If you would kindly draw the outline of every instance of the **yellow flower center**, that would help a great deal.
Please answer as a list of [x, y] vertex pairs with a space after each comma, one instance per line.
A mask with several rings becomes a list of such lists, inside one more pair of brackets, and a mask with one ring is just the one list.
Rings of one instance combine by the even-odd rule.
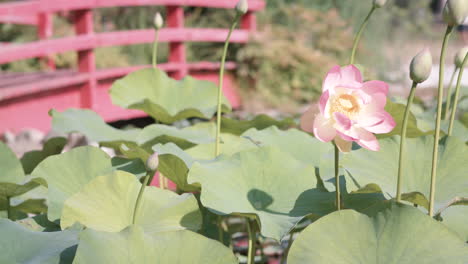
[[338, 112], [341, 113], [345, 115], [349, 118], [351, 118], [359, 112], [360, 108], [359, 102], [355, 96], [348, 94], [341, 94], [331, 99], [330, 110], [330, 114], [331, 116], [334, 112]]

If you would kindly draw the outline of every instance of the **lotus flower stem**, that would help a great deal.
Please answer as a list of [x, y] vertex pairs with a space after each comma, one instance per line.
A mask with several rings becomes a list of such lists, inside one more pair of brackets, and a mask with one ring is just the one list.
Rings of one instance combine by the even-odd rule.
[[435, 189], [437, 169], [438, 153], [438, 148], [440, 136], [441, 117], [442, 109], [443, 94], [444, 74], [444, 66], [446, 51], [447, 44], [451, 34], [453, 30], [453, 26], [448, 25], [444, 38], [441, 51], [440, 62], [439, 78], [438, 91], [438, 96], [437, 113], [435, 130], [433, 148], [432, 164], [431, 177], [429, 209], [429, 216], [433, 217], [434, 205]]
[[415, 93], [416, 88], [418, 83], [417, 82], [413, 82], [407, 102], [407, 103], [404, 115], [402, 127], [401, 132], [400, 148], [399, 155], [399, 164], [398, 168], [397, 185], [397, 191], [396, 198], [397, 202], [401, 202], [401, 195], [402, 177], [403, 163], [405, 151], [406, 135], [408, 122], [410, 111], [411, 105], [414, 99]]
[[232, 24], [225, 42], [222, 57], [220, 70], [219, 75], [219, 81], [217, 101], [217, 128], [216, 132], [215, 153], [215, 157], [217, 157], [220, 153], [220, 142], [221, 122], [221, 111], [222, 113], [221, 105], [223, 81], [225, 68], [225, 64], [226, 58], [231, 36], [233, 31], [236, 27], [238, 23], [241, 16], [241, 14], [237, 12], [234, 20]]
[[334, 168], [335, 176], [336, 194], [337, 211], [341, 210], [341, 198], [340, 191], [339, 172], [339, 150], [336, 144], [332, 144], [334, 145]]
[[447, 90], [447, 97], [445, 111], [444, 120], [448, 120], [450, 110], [451, 100], [451, 93], [453, 82], [455, 78], [456, 74], [458, 70], [458, 66], [457, 68], [456, 66], [452, 74]]
[[376, 9], [376, 5], [372, 5], [372, 7], [364, 21], [360, 27], [360, 28], [354, 40], [352, 51], [351, 53], [350, 64], [354, 64], [355, 59], [355, 55], [357, 48], [359, 42], [364, 29], [367, 25], [371, 16]]
[[255, 249], [256, 243], [256, 239], [255, 228], [254, 226], [255, 220], [250, 220], [252, 219], [247, 218], [247, 227], [249, 240], [248, 247], [248, 260], [247, 264], [254, 264], [255, 262], [255, 257], [256, 247]]
[[157, 67], [157, 58], [159, 34], [159, 29], [155, 29], [155, 38], [153, 44], [152, 64], [152, 67], [155, 68]]
[[453, 107], [452, 109], [450, 121], [448, 131], [448, 136], [450, 136], [452, 135], [453, 127], [454, 122], [458, 104], [458, 100], [460, 91], [461, 83], [463, 76], [463, 72], [466, 65], [468, 61], [468, 52], [467, 55], [465, 55], [462, 66], [460, 69], [456, 86], [454, 101]]
[[151, 177], [151, 173], [156, 173], [153, 171], [148, 171], [143, 183], [140, 188], [135, 205], [132, 223], [135, 224], [136, 218], [136, 216], [138, 212], [141, 201], [141, 199], [143, 195], [145, 187], [148, 185], [149, 180]]

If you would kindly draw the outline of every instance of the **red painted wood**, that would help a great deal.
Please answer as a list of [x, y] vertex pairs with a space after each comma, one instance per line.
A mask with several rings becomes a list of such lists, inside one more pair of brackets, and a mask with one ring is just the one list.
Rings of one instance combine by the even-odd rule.
[[[188, 6], [214, 8], [234, 8], [237, 2], [232, 0], [34, 0], [30, 1], [23, 1], [6, 3], [0, 4], [0, 17], [9, 16], [13, 16], [36, 15], [37, 13], [50, 12], [69, 11], [85, 9], [102, 8], [120, 6], [148, 6], [152, 5], [169, 6]], [[265, 9], [265, 2], [262, 0], [249, 0], [249, 10], [254, 11], [259, 11]], [[48, 4], [41, 3], [41, 1], [46, 1]]]
[[[78, 71], [81, 73], [89, 73], [89, 78], [86, 83], [82, 85], [81, 92], [81, 106], [85, 108], [90, 108], [92, 109], [96, 99], [96, 94], [97, 81], [95, 75], [96, 66], [95, 65], [95, 57], [94, 50], [90, 48], [78, 52]], [[77, 35], [82, 35], [93, 36], [94, 32], [93, 19], [93, 15], [92, 10], [88, 9], [86, 10], [80, 10], [75, 12], [75, 30]]]
[[[154, 29], [112, 32], [97, 34], [93, 32], [92, 8], [126, 5], [132, 6], [161, 4], [168, 6], [167, 19], [167, 27], [160, 31], [160, 42], [170, 42], [169, 62], [157, 65], [176, 78], [181, 78], [189, 73], [196, 78], [218, 83], [219, 63], [205, 62], [187, 63], [184, 42], [224, 42], [228, 32], [228, 29], [184, 28], [184, 11], [180, 5], [226, 8], [232, 8], [237, 1], [225, 0], [88, 0], [74, 1], [52, 0], [37, 0], [0, 4], [0, 19], [7, 17], [35, 18], [39, 26], [38, 35], [41, 40], [34, 43], [3, 45], [0, 51], [0, 64], [23, 59], [48, 56], [52, 54], [73, 51], [78, 51], [78, 71], [62, 70], [57, 72], [24, 74], [21, 78], [14, 74], [2, 74], [0, 88], [0, 133], [9, 130], [17, 131], [33, 126], [44, 131], [50, 129], [50, 117], [46, 114], [51, 107], [60, 111], [72, 107], [78, 108], [84, 107], [93, 109], [108, 122], [145, 116], [144, 111], [128, 110], [112, 105], [108, 92], [113, 81], [133, 71], [147, 66], [135, 66], [120, 68], [96, 70], [94, 49], [98, 47], [152, 43], [154, 36]], [[52, 16], [54, 12], [71, 10], [75, 16], [75, 26], [76, 36], [59, 39], [49, 39], [52, 35]], [[250, 12], [241, 20], [241, 30], [237, 30], [232, 34], [231, 42], [246, 43], [249, 39], [249, 34], [256, 29], [255, 13]], [[233, 75], [226, 76], [223, 92], [235, 109], [240, 106], [240, 99], [236, 91], [236, 85]], [[260, 0], [249, 0], [251, 10], [264, 8], [264, 2]], [[235, 63], [227, 62], [226, 69], [235, 69]]]
[[[38, 38], [41, 40], [45, 40], [51, 38], [53, 35], [53, 15], [50, 13], [41, 13], [39, 14], [38, 15]], [[43, 61], [46, 65], [48, 69], [53, 70], [55, 70], [55, 63], [53, 57], [49, 54], [47, 54], [44, 58], [43, 56]]]
[[[154, 38], [154, 30], [145, 30], [123, 31], [105, 33], [90, 35], [82, 35], [58, 39], [46, 40], [23, 44], [12, 44], [0, 49], [0, 64], [3, 64], [18, 60], [39, 57], [49, 54], [62, 53], [68, 51], [79, 51], [101, 47], [147, 43], [151, 43]], [[220, 29], [183, 28], [179, 29], [162, 29], [159, 35], [160, 42], [224, 42], [228, 32], [228, 29]], [[249, 30], [237, 30], [232, 33], [231, 43], [247, 43], [249, 39]]]
[[38, 24], [38, 19], [36, 15], [1, 15], [0, 18], [0, 23], [7, 23], [23, 25], [34, 25], [34, 26]]
[[[171, 63], [178, 63], [182, 65], [177, 71], [171, 73], [171, 77], [177, 79], [181, 79], [188, 74], [188, 70], [185, 66], [186, 62], [186, 50], [184, 42], [180, 41], [178, 42], [171, 42], [169, 45], [169, 56], [168, 61]], [[183, 7], [177, 6], [167, 6], [167, 15], [166, 19], [168, 28], [177, 28], [179, 29], [184, 28], [184, 12]]]
[[249, 30], [251, 32], [255, 31], [257, 27], [256, 18], [255, 14], [252, 12], [247, 12], [241, 19], [241, 23], [240, 27], [243, 29]]

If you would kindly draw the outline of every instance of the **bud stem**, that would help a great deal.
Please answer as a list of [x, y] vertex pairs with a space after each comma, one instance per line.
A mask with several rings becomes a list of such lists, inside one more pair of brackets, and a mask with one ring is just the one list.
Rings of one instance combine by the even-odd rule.
[[451, 100], [451, 93], [453, 82], [455, 78], [457, 71], [458, 71], [458, 67], [456, 65], [455, 68], [453, 72], [450, 80], [449, 85], [447, 89], [447, 95], [445, 111], [444, 120], [448, 120], [450, 110]]
[[14, 220], [13, 217], [11, 209], [10, 199], [11, 198], [7, 196], [6, 199], [6, 209], [7, 219]]
[[216, 132], [215, 153], [215, 157], [217, 157], [220, 153], [220, 142], [221, 120], [221, 113], [222, 111], [221, 106], [222, 92], [225, 64], [226, 58], [231, 36], [233, 31], [237, 25], [241, 16], [237, 13], [229, 31], [228, 35], [225, 42], [224, 47], [219, 75], [218, 97], [217, 98], [217, 128]]
[[155, 31], [155, 38], [153, 44], [152, 64], [152, 67], [156, 69], [157, 65], [157, 55], [158, 47], [159, 31], [157, 28]]
[[256, 220], [252, 220], [248, 218], [247, 219], [247, 227], [249, 240], [248, 245], [248, 260], [247, 264], [253, 264], [255, 263], [256, 243], [256, 238], [255, 225], [254, 225]]
[[338, 211], [341, 210], [341, 198], [340, 191], [339, 172], [339, 156], [340, 152], [335, 142], [334, 145], [334, 168], [335, 176], [336, 194], [336, 199], [337, 209]]
[[359, 42], [364, 29], [367, 25], [371, 16], [375, 10], [376, 9], [375, 5], [372, 5], [372, 7], [364, 21], [360, 27], [360, 28], [354, 40], [352, 51], [351, 53], [350, 64], [354, 64], [355, 59], [355, 55], [357, 48]]
[[399, 162], [397, 180], [397, 191], [396, 198], [397, 202], [401, 202], [401, 195], [402, 177], [403, 163], [405, 151], [406, 135], [408, 122], [410, 111], [411, 105], [414, 99], [415, 93], [416, 88], [418, 83], [417, 82], [413, 82], [407, 102], [407, 103], [404, 115], [402, 127], [401, 132], [400, 148], [399, 155]]
[[461, 83], [463, 76], [464, 69], [468, 62], [468, 52], [465, 56], [462, 66], [460, 69], [457, 81], [454, 99], [453, 109], [452, 109], [450, 121], [448, 131], [448, 136], [451, 136], [452, 134], [453, 126], [457, 109], [458, 104], [458, 100], [460, 91]]
[[141, 201], [141, 199], [143, 195], [145, 187], [147, 186], [151, 177], [151, 173], [156, 173], [154, 172], [148, 171], [143, 183], [140, 188], [135, 205], [132, 223], [135, 224], [136, 220], [136, 216], [138, 212]]
[[437, 110], [436, 125], [435, 129], [432, 161], [431, 180], [430, 191], [429, 212], [429, 216], [433, 217], [435, 192], [436, 176], [437, 172], [438, 150], [439, 141], [440, 137], [441, 115], [442, 111], [443, 91], [444, 77], [444, 67], [446, 51], [447, 44], [451, 34], [453, 30], [453, 26], [448, 25], [444, 38], [441, 51], [440, 62], [439, 78], [438, 91], [438, 99]]

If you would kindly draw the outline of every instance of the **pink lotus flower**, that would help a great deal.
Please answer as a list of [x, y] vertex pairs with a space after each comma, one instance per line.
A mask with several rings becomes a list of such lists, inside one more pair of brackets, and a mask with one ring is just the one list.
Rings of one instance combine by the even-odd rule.
[[374, 133], [381, 134], [390, 132], [396, 125], [394, 120], [391, 115], [384, 110], [386, 103], [388, 90], [388, 86], [385, 82], [379, 81], [373, 81], [363, 82], [360, 71], [353, 65], [344, 67], [336, 66], [331, 69], [327, 75], [323, 83], [323, 92], [320, 98], [319, 105], [319, 113], [314, 115], [314, 107], [309, 108], [305, 114], [301, 117], [301, 125], [302, 129], [309, 132], [313, 132], [316, 138], [324, 142], [329, 142], [333, 139], [342, 152], [349, 152], [353, 141], [363, 147], [374, 151], [378, 151], [380, 147]]

